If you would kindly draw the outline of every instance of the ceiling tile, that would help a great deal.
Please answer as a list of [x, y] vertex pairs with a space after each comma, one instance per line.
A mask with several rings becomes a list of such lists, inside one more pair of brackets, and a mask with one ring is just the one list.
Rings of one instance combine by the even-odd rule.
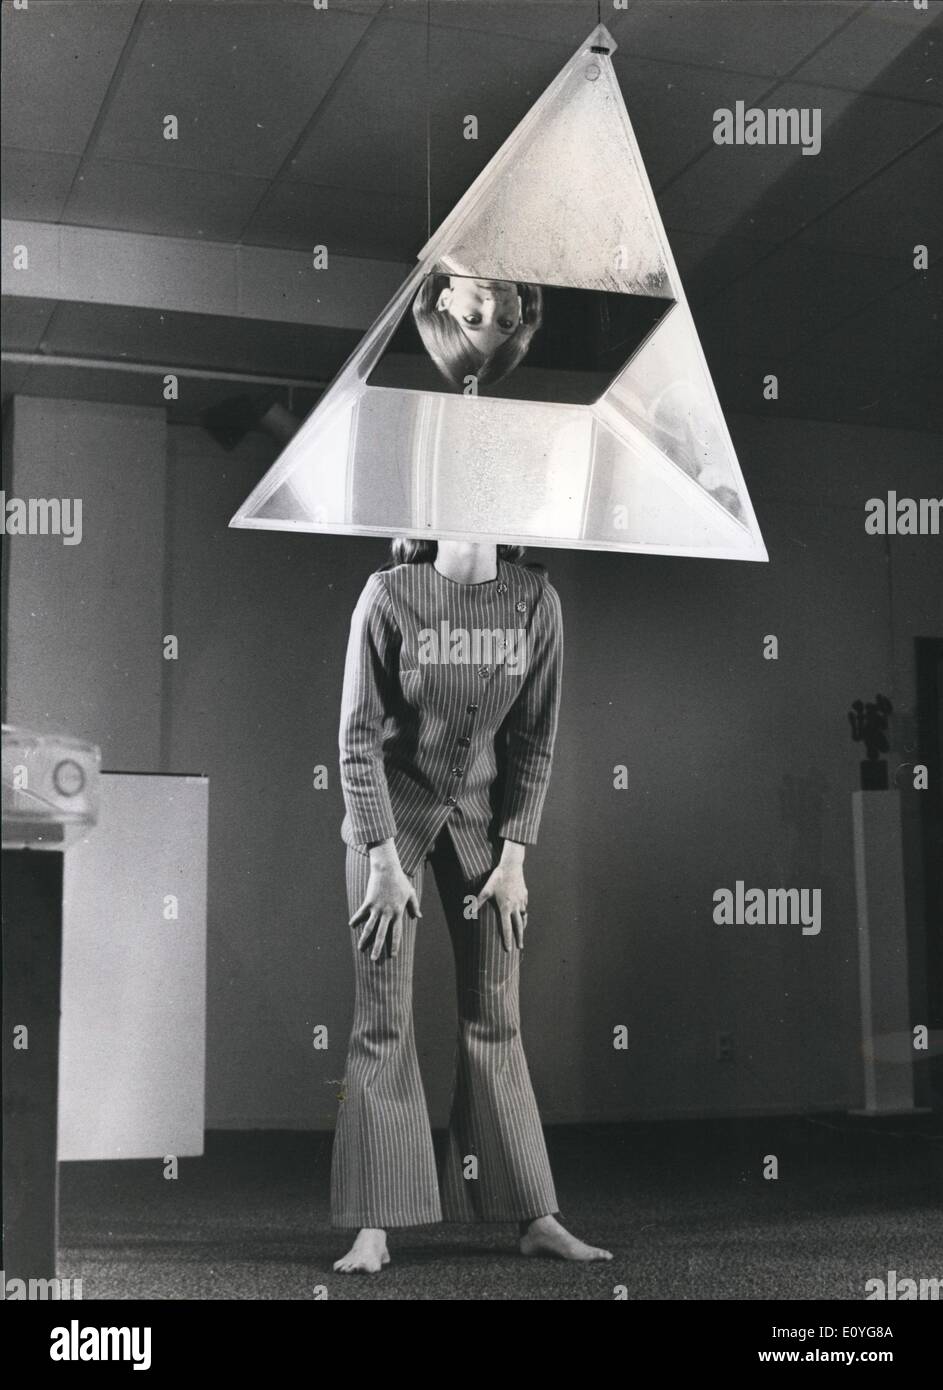
[[[937, 393], [914, 376], [890, 375], [887, 371], [864, 375], [831, 360], [824, 354], [808, 354], [793, 363], [757, 363], [754, 357], [735, 358], [725, 365], [721, 381], [714, 380], [726, 415], [741, 413], [768, 418], [793, 418], [920, 430], [939, 429], [941, 414]], [[780, 398], [774, 402], [763, 399], [763, 377], [768, 371], [778, 375]], [[741, 463], [750, 455], [741, 453]]]
[[858, 91], [867, 90], [875, 94], [922, 100], [943, 104], [943, 23], [939, 17], [940, 5], [935, 10], [917, 10], [909, 3], [871, 3], [861, 10], [850, 24], [839, 31], [794, 74], [797, 80], [854, 87]]
[[735, 352], [788, 357], [844, 319], [856, 315], [867, 302], [878, 298], [907, 278], [907, 270], [897, 263], [791, 243], [779, 249], [715, 296], [698, 315], [698, 325], [706, 343], [716, 344], [721, 352], [729, 343]]
[[[434, 226], [450, 211], [559, 72], [567, 56], [545, 45], [529, 46], [522, 39], [506, 37], [497, 45], [492, 35], [452, 29], [434, 29], [431, 36], [431, 132], [433, 219]], [[466, 117], [471, 115], [478, 119], [477, 139], [467, 140], [462, 129]]]
[[731, 107], [738, 98], [752, 104], [766, 88], [766, 79], [720, 70], [649, 61], [624, 55], [618, 51], [614, 63], [626, 105], [650, 179], [656, 192], [694, 158], [711, 148], [714, 124], [713, 112], [720, 107]]
[[2, 319], [2, 347], [4, 351], [35, 351], [39, 349], [47, 325], [56, 307], [56, 300], [38, 298], [4, 296]]
[[943, 165], [943, 130], [939, 131], [907, 153], [808, 227], [799, 238], [803, 243], [824, 244], [857, 252], [877, 254], [911, 265], [915, 244], [939, 247], [943, 242], [943, 201], [940, 194], [940, 182]]
[[925, 370], [932, 352], [939, 363], [943, 306], [943, 270], [912, 273], [907, 283], [894, 289], [803, 350], [803, 356], [816, 355], [827, 378], [842, 379], [849, 374], [857, 377], [871, 388], [878, 385], [883, 378]]
[[33, 0], [26, 9], [16, 9], [5, 0], [2, 7], [2, 43], [3, 63], [2, 118], [4, 143], [18, 148], [80, 154], [89, 138], [138, 8], [138, 0]]
[[909, 372], [893, 383], [897, 389], [897, 400], [905, 404], [910, 420], [916, 422], [902, 427], [919, 428], [943, 435], [943, 394], [940, 390], [940, 371], [938, 363], [925, 372]]
[[[562, 66], [583, 43], [596, 26], [595, 3], [570, 0], [472, 0], [431, 0], [431, 25], [477, 32], [490, 38], [509, 37], [537, 44], [553, 44], [557, 50], [557, 65]], [[393, 12], [399, 17], [425, 22], [425, 0], [406, 0], [395, 6]], [[617, 41], [625, 11], [615, 11], [610, 0], [603, 0], [603, 20]]]
[[425, 35], [418, 25], [398, 23], [381, 16], [371, 27], [347, 70], [321, 107], [306, 140], [283, 173], [292, 180], [345, 188], [393, 193], [403, 197], [425, 199], [426, 135]]
[[696, 306], [727, 287], [755, 263], [771, 253], [777, 243], [731, 236], [718, 237], [697, 234], [667, 226], [666, 232], [671, 249], [677, 263], [686, 296]]
[[771, 3], [767, 0], [738, 0], [734, 3], [715, 3], [710, 0], [637, 0], [624, 17], [617, 36], [623, 56], [647, 57], [775, 76], [788, 72], [850, 17], [847, 4], [812, 2]]
[[931, 430], [940, 426], [940, 409], [935, 400], [939, 393], [928, 392], [926, 384], [911, 375], [893, 376], [885, 372], [866, 377], [852, 372], [844, 372], [826, 359], [811, 356], [808, 361], [796, 365], [795, 374], [782, 376], [784, 413], [809, 419], [841, 421], [853, 424], [917, 430]]
[[219, 172], [167, 168], [159, 165], [95, 159], [84, 164], [62, 217], [70, 223], [171, 236], [202, 237], [211, 240], [236, 241], [267, 186], [264, 180]]
[[384, 192], [373, 194], [363, 191], [282, 181], [272, 187], [241, 239], [244, 244], [307, 250], [318, 244], [326, 245], [329, 251], [342, 255], [412, 261], [426, 240], [427, 230], [425, 201], [403, 198]]
[[290, 324], [103, 305], [60, 303], [44, 342], [45, 352], [110, 358], [175, 366], [224, 369], [316, 381], [333, 376], [361, 336], [356, 331], [318, 328]]
[[[797, 412], [787, 409], [791, 401], [783, 385], [789, 381], [789, 368], [785, 358], [773, 354], [765, 361], [758, 361], [754, 355], [740, 355], [732, 350], [735, 345], [729, 344], [726, 352], [705, 349], [708, 365], [724, 412], [728, 414], [741, 410], [751, 413], [758, 412], [773, 416]], [[765, 378], [771, 374], [776, 375], [780, 383], [781, 399], [773, 401], [764, 398]]]
[[2, 151], [2, 175], [0, 179], [2, 190], [2, 215], [7, 218], [53, 222], [59, 219], [80, 161], [80, 156], [39, 151], [26, 151], [4, 147]]
[[778, 87], [763, 104], [763, 108], [821, 108], [822, 142], [819, 154], [806, 156], [794, 145], [715, 146], [664, 192], [660, 201], [665, 220], [695, 230], [779, 239], [797, 230], [925, 135], [939, 120], [939, 112], [932, 106], [791, 83]]
[[[368, 14], [290, 5], [226, 4], [224, 19], [219, 6], [154, 3], [150, 0], [133, 50], [100, 131], [96, 155], [195, 169], [273, 177], [371, 21]], [[172, 141], [163, 138], [163, 119], [170, 113], [179, 119], [179, 139]]]

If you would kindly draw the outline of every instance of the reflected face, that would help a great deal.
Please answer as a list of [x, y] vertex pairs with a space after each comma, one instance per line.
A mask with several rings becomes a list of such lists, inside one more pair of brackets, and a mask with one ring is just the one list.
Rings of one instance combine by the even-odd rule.
[[522, 316], [521, 298], [514, 282], [457, 277], [449, 277], [449, 286], [442, 289], [436, 303], [437, 310], [449, 313], [458, 323], [471, 344], [488, 359], [520, 326]]

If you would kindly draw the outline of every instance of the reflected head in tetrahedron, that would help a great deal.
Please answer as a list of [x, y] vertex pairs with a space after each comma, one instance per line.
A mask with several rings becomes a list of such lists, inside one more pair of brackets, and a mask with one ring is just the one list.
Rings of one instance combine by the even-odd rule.
[[505, 280], [490, 275], [456, 276], [439, 265], [426, 274], [367, 381], [369, 387], [466, 393], [472, 385], [478, 395], [511, 399], [592, 405], [609, 390], [674, 301], [667, 297]]

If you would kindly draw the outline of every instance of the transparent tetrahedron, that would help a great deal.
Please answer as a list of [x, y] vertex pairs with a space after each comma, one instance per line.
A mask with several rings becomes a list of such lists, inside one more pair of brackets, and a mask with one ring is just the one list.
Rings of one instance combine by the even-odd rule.
[[[231, 521], [234, 526], [366, 535], [480, 539], [548, 546], [766, 560], [766, 551], [610, 59], [617, 45], [600, 25], [556, 77], [421, 251], [416, 266], [281, 455]], [[505, 399], [465, 389], [435, 390], [369, 385], [367, 380], [434, 273], [455, 285], [542, 287], [545, 303], [555, 287], [663, 300], [656, 326], [631, 351], [598, 399], [576, 405], [545, 399]]]

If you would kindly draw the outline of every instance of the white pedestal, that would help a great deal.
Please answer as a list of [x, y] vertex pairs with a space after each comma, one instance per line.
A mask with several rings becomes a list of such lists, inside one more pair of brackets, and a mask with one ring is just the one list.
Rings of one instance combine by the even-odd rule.
[[99, 824], [67, 853], [64, 894], [59, 1135], [59, 1160], [124, 1159], [203, 1154], [205, 1073], [208, 780], [204, 777], [102, 773]]
[[877, 1115], [916, 1113], [914, 1099], [911, 1009], [900, 793], [896, 790], [856, 792], [852, 795], [861, 1013], [861, 1047], [865, 1101], [862, 1114]]

